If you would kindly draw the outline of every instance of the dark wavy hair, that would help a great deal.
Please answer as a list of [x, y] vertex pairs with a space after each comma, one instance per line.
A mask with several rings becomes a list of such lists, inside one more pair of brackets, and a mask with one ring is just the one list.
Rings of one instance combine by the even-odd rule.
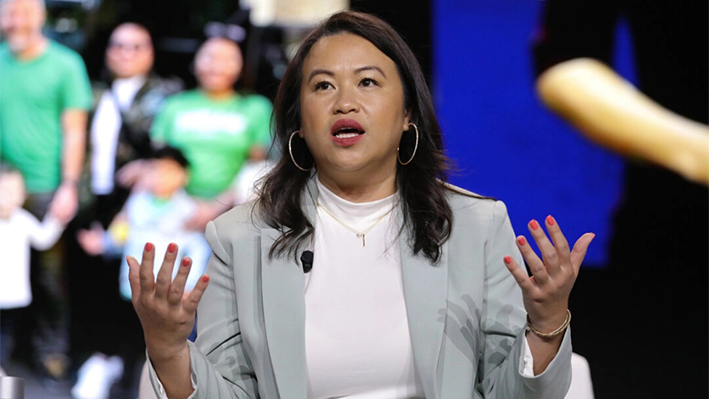
[[[323, 37], [344, 33], [354, 34], [368, 40], [395, 63], [403, 86], [405, 107], [410, 113], [410, 121], [418, 125], [419, 137], [418, 149], [412, 161], [406, 166], [398, 164], [396, 181], [402, 209], [404, 222], [400, 232], [408, 231], [410, 244], [415, 254], [422, 253], [435, 264], [441, 258], [441, 245], [450, 237], [453, 215], [446, 196], [445, 182], [450, 163], [443, 150], [443, 138], [434, 110], [431, 95], [416, 57], [404, 41], [392, 27], [377, 17], [362, 13], [345, 11], [332, 15], [308, 35], [289, 64], [280, 85], [274, 104], [273, 125], [274, 141], [281, 155], [277, 165], [264, 179], [261, 194], [254, 210], [263, 221], [271, 227], [280, 230], [281, 234], [270, 250], [269, 256], [296, 255], [302, 243], [313, 234], [314, 225], [304, 214], [301, 206], [303, 193], [311, 174], [300, 170], [293, 164], [288, 151], [288, 144], [291, 133], [300, 128], [301, 120], [300, 97], [303, 64], [311, 48]], [[293, 140], [293, 155], [301, 166], [308, 168], [314, 161], [303, 140]], [[414, 150], [415, 134], [404, 134], [400, 147], [401, 160], [408, 160]]]

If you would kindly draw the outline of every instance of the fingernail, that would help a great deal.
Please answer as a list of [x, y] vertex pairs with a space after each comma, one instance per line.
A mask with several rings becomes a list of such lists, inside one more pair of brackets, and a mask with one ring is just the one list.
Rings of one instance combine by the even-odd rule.
[[517, 238], [517, 243], [518, 241], [519, 245], [524, 246], [526, 243], [526, 239], [522, 236], [521, 236]]
[[529, 224], [531, 228], [531, 229], [535, 231], [539, 229], [539, 225], [537, 221], [536, 220], [532, 220]]
[[202, 281], [206, 283], [209, 282], [209, 276], [205, 275], [203, 276], [202, 277]]
[[555, 220], [550, 214], [546, 219], [547, 223], [551, 226], [555, 225]]
[[511, 256], [505, 256], [504, 258], [504, 262], [507, 264], [511, 264], [512, 263], [512, 259]]
[[190, 260], [187, 258], [183, 258], [182, 262], [182, 266], [185, 267], [189, 266], [190, 264]]
[[174, 243], [170, 243], [168, 246], [168, 252], [170, 253], [174, 253], [176, 249], [176, 244]]
[[145, 251], [148, 252], [152, 251], [154, 247], [152, 243], [148, 242], [149, 243], [146, 243], [145, 247]]

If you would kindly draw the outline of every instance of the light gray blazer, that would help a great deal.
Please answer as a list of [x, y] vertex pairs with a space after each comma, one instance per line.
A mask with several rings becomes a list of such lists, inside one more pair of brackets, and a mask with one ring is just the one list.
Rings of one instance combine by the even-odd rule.
[[[523, 261], [514, 243], [515, 238], [504, 203], [476, 197], [451, 185], [448, 198], [455, 215], [451, 238], [443, 245], [443, 259], [435, 266], [422, 256], [413, 254], [406, 234], [402, 234], [400, 245], [405, 300], [416, 368], [428, 399], [505, 398], [563, 399], [570, 383], [571, 339], [567, 330], [560, 351], [545, 372], [533, 378], [523, 378], [518, 370], [523, 347], [525, 316], [520, 288], [503, 263], [503, 256], [512, 255], [520, 265]], [[307, 372], [305, 352], [305, 322], [304, 275], [300, 264], [291, 257], [269, 259], [268, 252], [279, 235], [278, 231], [252, 222], [252, 204], [233, 209], [207, 225], [206, 236], [214, 252], [207, 269], [212, 280], [198, 308], [198, 337], [195, 345], [190, 343], [192, 378], [196, 388], [191, 398], [207, 399], [224, 398], [307, 399]], [[317, 189], [313, 179], [308, 186], [303, 201], [306, 216], [315, 221]], [[162, 391], [151, 366], [150, 375], [156, 392]]]

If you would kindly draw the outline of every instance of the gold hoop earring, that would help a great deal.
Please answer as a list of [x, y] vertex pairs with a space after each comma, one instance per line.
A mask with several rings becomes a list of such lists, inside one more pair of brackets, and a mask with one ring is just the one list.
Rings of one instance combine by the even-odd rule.
[[297, 168], [302, 171], [306, 172], [310, 171], [313, 167], [312, 165], [310, 168], [306, 169], [300, 166], [296, 161], [293, 155], [292, 146], [292, 140], [294, 136], [298, 133], [300, 133], [300, 130], [295, 130], [291, 135], [289, 139], [288, 146], [290, 156], [292, 161]]
[[413, 126], [414, 129], [416, 134], [416, 139], [414, 149], [412, 154], [410, 158], [406, 163], [402, 162], [400, 156], [399, 152], [399, 148], [397, 148], [397, 158], [399, 163], [403, 166], [408, 165], [414, 158], [416, 154], [418, 146], [419, 138], [419, 132], [417, 127], [415, 123], [410, 123], [409, 126]]

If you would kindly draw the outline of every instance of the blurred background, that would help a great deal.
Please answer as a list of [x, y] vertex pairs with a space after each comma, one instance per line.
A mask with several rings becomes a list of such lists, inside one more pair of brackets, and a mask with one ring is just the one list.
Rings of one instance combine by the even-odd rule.
[[[195, 54], [206, 38], [226, 34], [240, 45], [245, 65], [235, 85], [238, 92], [258, 94], [272, 101], [289, 58], [304, 35], [322, 18], [343, 8], [373, 13], [388, 21], [404, 37], [419, 59], [434, 97], [449, 156], [457, 165], [450, 182], [478, 193], [505, 201], [517, 234], [526, 233], [526, 222], [553, 214], [569, 238], [591, 231], [596, 235], [572, 295], [574, 351], [589, 359], [596, 398], [645, 397], [665, 397], [664, 391], [651, 388], [656, 384], [685, 385], [682, 397], [707, 397], [707, 272], [707, 230], [705, 188], [699, 188], [698, 210], [684, 208], [692, 218], [701, 220], [686, 233], [698, 237], [698, 242], [675, 250], [699, 253], [698, 261], [680, 270], [657, 269], [629, 256], [621, 261], [612, 255], [615, 220], [625, 200], [626, 161], [623, 156], [594, 143], [542, 104], [534, 88], [540, 70], [534, 49], [548, 37], [547, 1], [533, 0], [231, 0], [46, 0], [47, 20], [43, 34], [81, 54], [91, 82], [112, 82], [104, 60], [111, 33], [122, 22], [138, 22], [151, 32], [154, 51], [154, 74], [180, 82], [185, 90], [196, 88]], [[21, 375], [29, 381], [26, 398], [65, 398], [80, 377], [80, 366], [91, 356], [91, 325], [101, 323], [93, 290], [87, 289], [97, 275], [75, 265], [68, 267], [68, 283], [72, 316], [70, 362], [61, 378], [50, 378], [38, 370], [29, 353], [33, 350], [28, 327], [20, 332], [14, 354], [3, 366], [10, 375]], [[622, 14], [626, 11], [657, 13], [636, 1], [627, 1], [598, 31], [611, 31], [606, 62], [627, 81], [639, 85], [633, 17]], [[692, 28], [692, 67], [705, 74], [696, 84], [706, 112], [707, 99], [707, 2], [691, 2], [695, 8], [657, 1], [686, 14], [685, 23]], [[692, 321], [673, 316], [676, 308], [661, 305], [670, 299], [685, 297]], [[135, 394], [135, 381], [128, 381], [123, 390], [113, 387], [110, 398], [129, 397]], [[622, 332], [636, 319], [645, 321], [631, 336]], [[69, 251], [81, 252], [77, 259], [87, 256], [78, 244], [68, 244]], [[630, 235], [641, 241], [646, 229], [640, 226]], [[665, 187], [659, 186], [647, 195], [663, 197]], [[91, 227], [74, 221], [73, 233]], [[668, 279], [665, 273], [683, 274], [683, 280]], [[18, 325], [31, 324], [27, 315], [20, 315]], [[687, 330], [696, 331], [688, 342], [681, 339]], [[706, 125], [705, 115], [692, 118]], [[629, 342], [636, 348], [624, 353]], [[660, 347], [669, 346], [667, 358]], [[641, 217], [655, 218], [654, 211]], [[687, 356], [673, 358], [678, 351]], [[657, 74], [668, 73], [658, 66]], [[654, 65], [645, 65], [646, 74]], [[656, 229], [671, 229], [670, 224]], [[668, 375], [681, 379], [670, 381]], [[660, 242], [648, 245], [670, 245]]]

